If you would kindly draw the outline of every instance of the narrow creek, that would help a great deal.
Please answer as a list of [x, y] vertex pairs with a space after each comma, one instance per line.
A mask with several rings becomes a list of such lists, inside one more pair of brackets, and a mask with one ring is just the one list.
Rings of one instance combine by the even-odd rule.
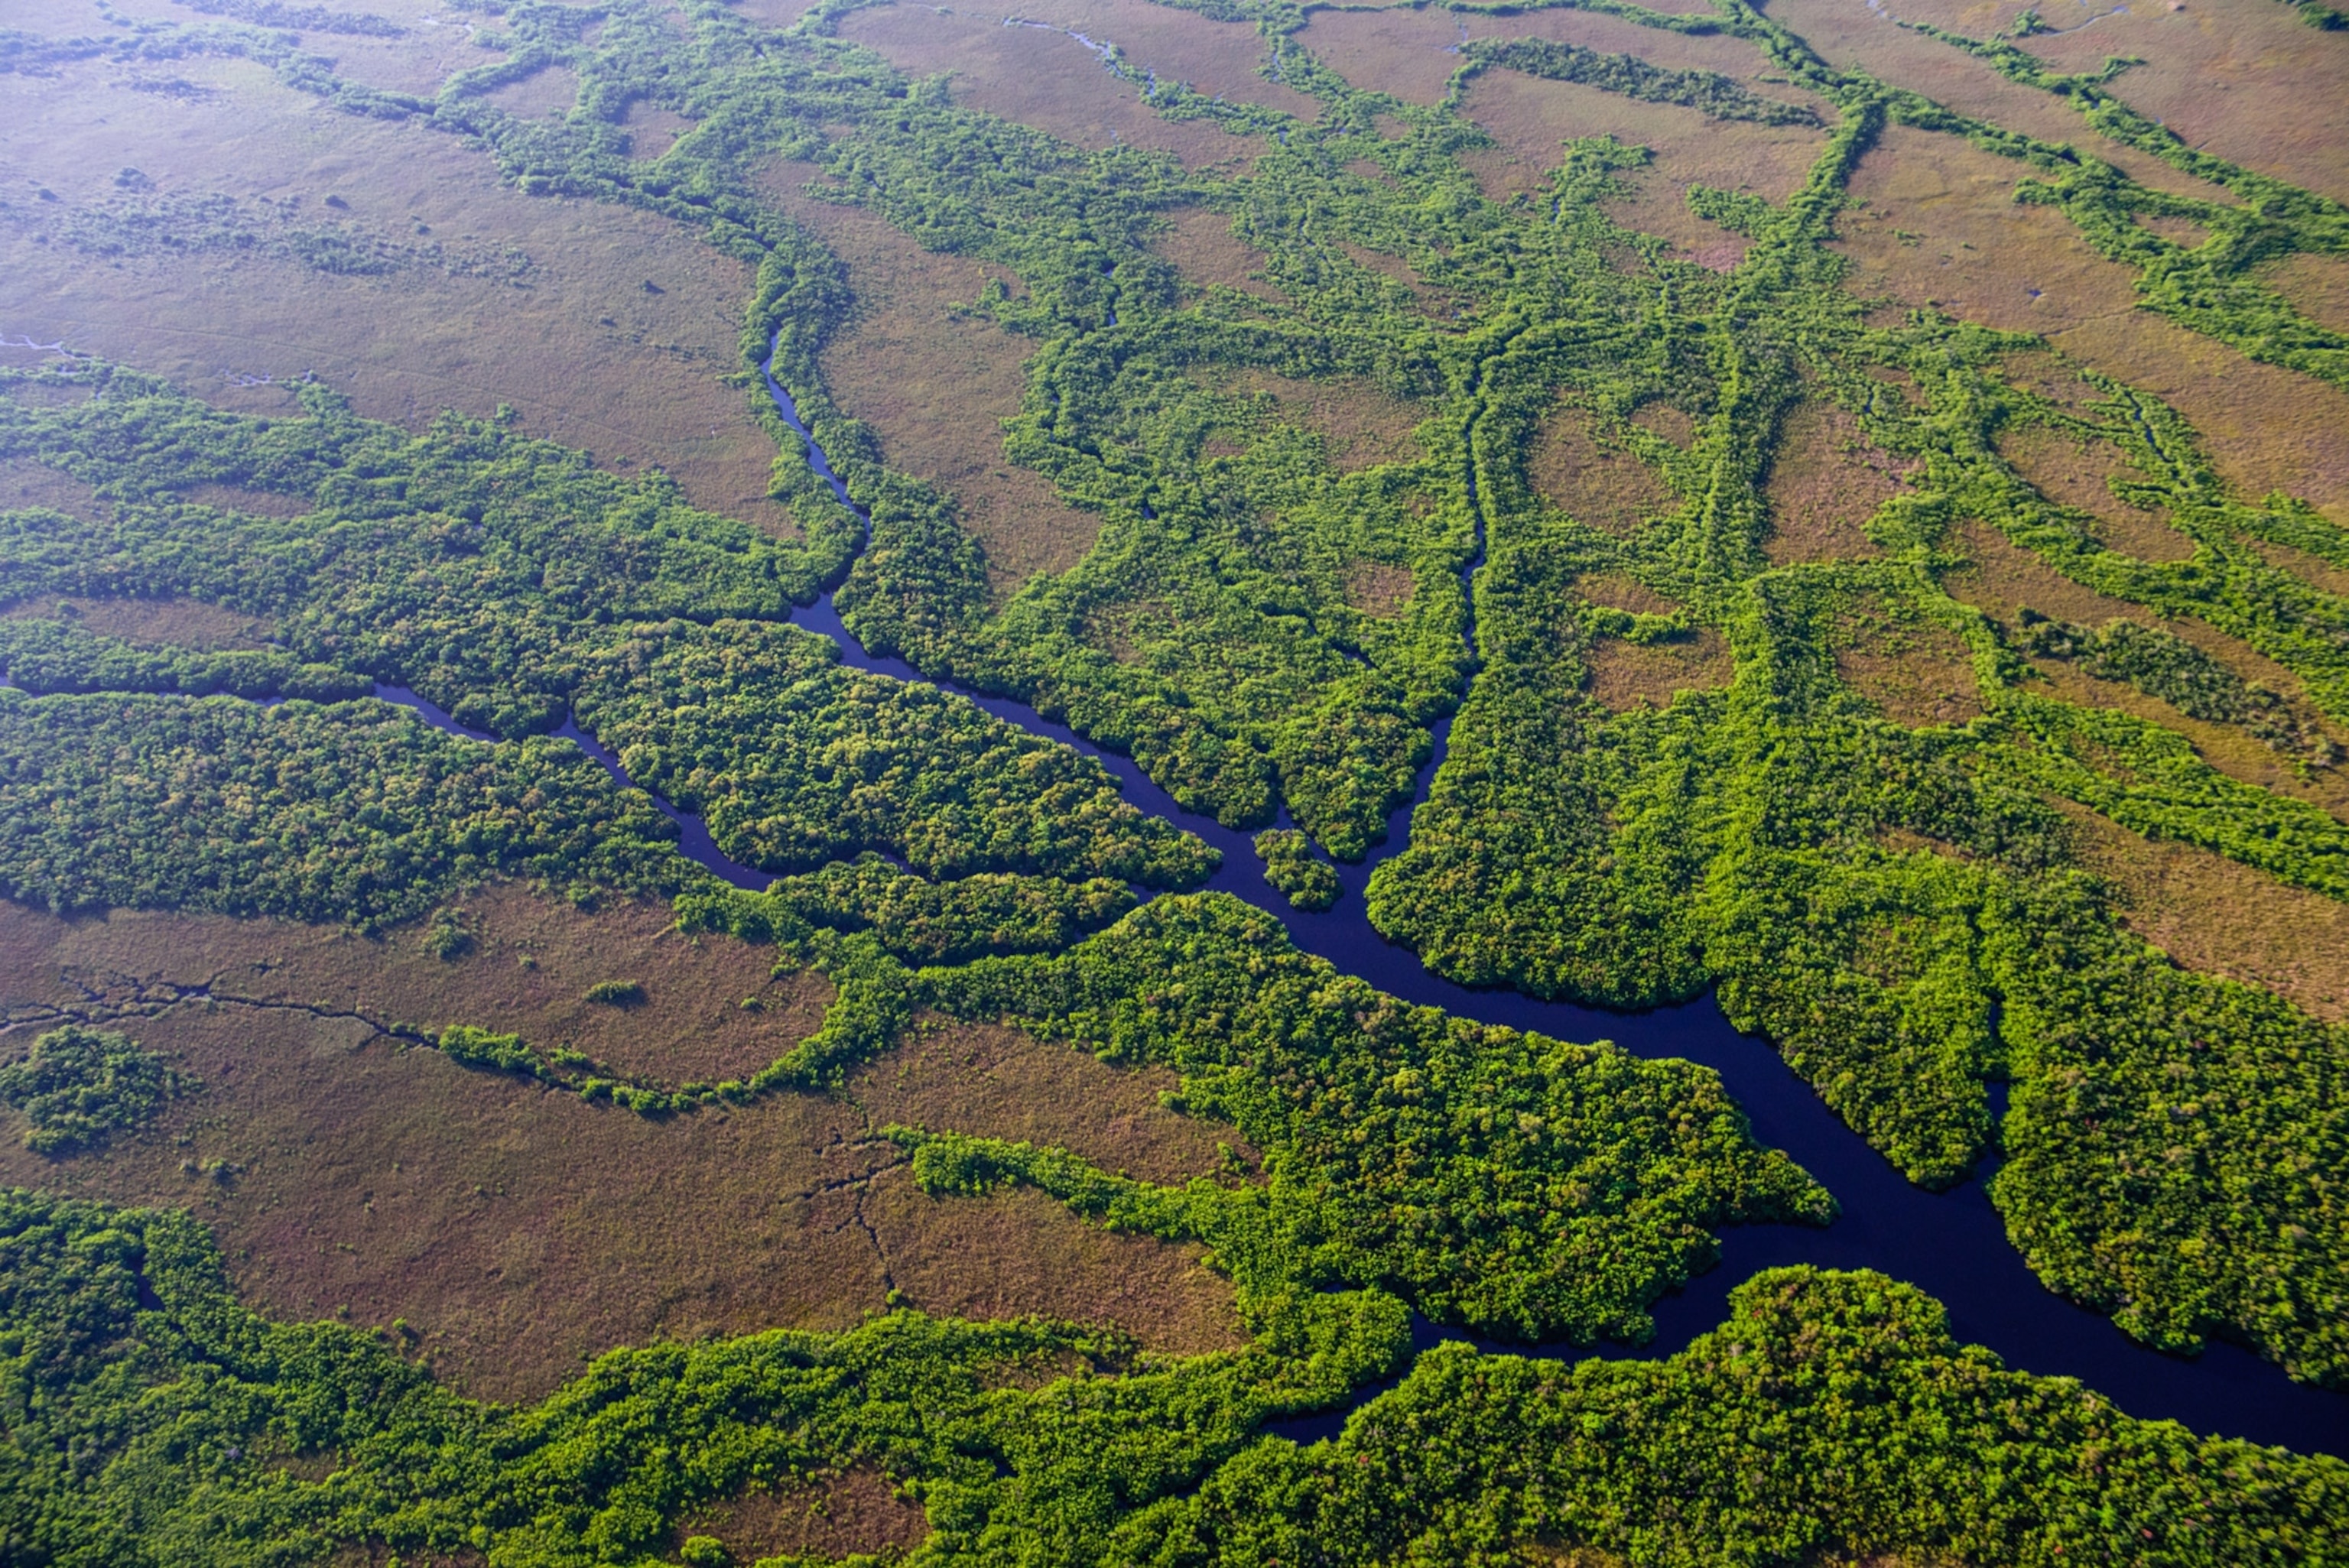
[[[1673, 1353], [1723, 1320], [1727, 1292], [1759, 1270], [1786, 1264], [1874, 1269], [1928, 1291], [1945, 1304], [1957, 1338], [1986, 1346], [2016, 1369], [2077, 1378], [2134, 1417], [2176, 1419], [2200, 1432], [2349, 1456], [2349, 1394], [2301, 1386], [2244, 1346], [2218, 1342], [2192, 1359], [2158, 1353], [2040, 1284], [2011, 1245], [1982, 1183], [1992, 1162], [1964, 1185], [1939, 1194], [1916, 1188], [1838, 1119], [1764, 1041], [1736, 1032], [1711, 998], [1628, 1015], [1463, 986], [1430, 973], [1413, 952], [1388, 942], [1369, 923], [1361, 895], [1375, 864], [1404, 845], [1410, 820], [1444, 758], [1451, 720], [1441, 721], [1413, 799], [1390, 816], [1387, 841], [1361, 865], [1338, 867], [1344, 892], [1330, 912], [1299, 913], [1262, 880], [1251, 836], [1182, 809], [1127, 758], [1107, 752], [1021, 704], [927, 677], [899, 659], [873, 655], [843, 625], [829, 593], [792, 620], [837, 642], [848, 665], [957, 691], [1002, 719], [1095, 758], [1119, 780], [1128, 801], [1218, 848], [1224, 862], [1206, 885], [1275, 913], [1299, 946], [1402, 999], [1477, 1020], [1579, 1041], [1608, 1039], [1644, 1057], [1682, 1057], [1713, 1068], [1749, 1116], [1755, 1139], [1789, 1153], [1837, 1198], [1841, 1213], [1829, 1226], [1755, 1225], [1723, 1229], [1718, 1264], [1653, 1305], [1657, 1333], [1644, 1346], [1487, 1346], [1533, 1356], [1650, 1357]], [[700, 820], [653, 797], [680, 828], [685, 852], [735, 885], [762, 888], [771, 878], [724, 858]], [[783, 420], [804, 442], [812, 469], [870, 526], [769, 366], [766, 385]], [[1336, 1434], [1352, 1406], [1268, 1427], [1299, 1440]], [[478, 737], [409, 691], [380, 686], [378, 696], [410, 707], [440, 727]], [[569, 722], [560, 731], [627, 783], [614, 754]], [[1414, 1348], [1466, 1336], [1416, 1320]]]

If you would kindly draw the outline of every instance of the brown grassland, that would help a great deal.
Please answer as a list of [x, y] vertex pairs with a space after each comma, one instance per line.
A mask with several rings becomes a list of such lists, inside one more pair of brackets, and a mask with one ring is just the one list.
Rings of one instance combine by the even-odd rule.
[[[2349, 96], [2340, 91], [2341, 74], [2349, 65], [2349, 39], [2307, 27], [2282, 5], [2246, 5], [2188, 0], [2186, 4], [2121, 8], [2091, 28], [2032, 38], [2024, 46], [2061, 70], [2095, 72], [2112, 56], [2140, 59], [2112, 84], [2116, 94], [2139, 111], [2167, 123], [2188, 145], [2341, 201], [2349, 198]], [[2046, 11], [2051, 24], [2063, 27], [2061, 6]]]
[[1119, 78], [1067, 30], [1122, 47], [1132, 68], [1188, 82], [1199, 91], [1261, 103], [1312, 119], [1319, 103], [1255, 74], [1264, 48], [1251, 26], [1218, 22], [1134, 0], [1049, 0], [1044, 5], [1023, 5], [1012, 24], [1000, 13], [969, 13], [916, 4], [895, 4], [857, 12], [840, 24], [840, 36], [874, 50], [911, 77], [951, 73], [957, 102], [1036, 128], [1088, 151], [1119, 143], [1173, 154], [1188, 168], [1245, 167], [1257, 150], [1254, 139], [1236, 137], [1206, 120], [1170, 121], [1142, 103], [1140, 86]]
[[1724, 641], [1712, 628], [1701, 628], [1686, 642], [1644, 645], [1603, 639], [1585, 656], [1590, 674], [1587, 695], [1611, 713], [1663, 709], [1683, 693], [1725, 689], [1734, 676], [1734, 665]]
[[1953, 597], [1980, 608], [1999, 621], [2013, 624], [2025, 605], [2052, 617], [2095, 627], [2119, 617], [2161, 627], [2199, 647], [2246, 682], [2261, 685], [2306, 705], [2306, 691], [2292, 671], [2240, 641], [2197, 620], [2162, 620], [2142, 607], [2101, 594], [2062, 575], [2041, 556], [2016, 544], [1993, 527], [1971, 519], [1957, 525], [1951, 542], [1968, 557], [1966, 566], [1943, 576], [1943, 586]]
[[[1613, 712], [1637, 707], [1664, 708], [1681, 691], [1724, 688], [1734, 676], [1734, 661], [1725, 639], [1714, 628], [1699, 626], [1684, 638], [1644, 645], [1601, 637], [1583, 656], [1590, 673], [1587, 689], [1591, 698]], [[1575, 596], [1589, 604], [1637, 613], [1669, 615], [1683, 607], [1629, 578], [1612, 573], [1583, 577], [1575, 583]]]
[[1563, 405], [1547, 418], [1532, 449], [1528, 478], [1540, 496], [1579, 521], [1619, 537], [1634, 532], [1647, 518], [1670, 512], [1678, 503], [1669, 489], [1647, 465], [1627, 450], [1599, 444], [1588, 411]]
[[1258, 1159], [1236, 1130], [1204, 1123], [1166, 1109], [1160, 1098], [1176, 1088], [1178, 1077], [1162, 1067], [1111, 1070], [1092, 1057], [1003, 1026], [954, 1024], [934, 1018], [922, 1021], [911, 1037], [852, 1078], [849, 1092], [878, 1122], [956, 1130], [1066, 1149], [1104, 1168], [1166, 1185], [1216, 1172], [1227, 1147], [1245, 1168], [1254, 1169]]
[[[417, 426], [445, 406], [480, 416], [511, 404], [527, 428], [587, 448], [620, 466], [660, 464], [698, 504], [782, 531], [788, 519], [766, 496], [774, 451], [733, 376], [748, 272], [665, 220], [582, 201], [528, 197], [501, 183], [490, 161], [452, 136], [339, 113], [244, 61], [174, 61], [172, 93], [140, 90], [155, 72], [88, 62], [47, 77], [10, 77], [13, 107], [0, 131], [0, 333], [121, 359], [256, 412], [289, 406], [282, 381], [313, 373], [350, 396], [362, 413]], [[188, 205], [218, 197], [233, 201], [239, 223], [264, 239], [290, 228], [345, 230], [395, 258], [384, 273], [328, 274], [259, 246], [203, 245], [173, 254], [165, 237], [188, 242]], [[121, 254], [92, 254], [71, 242], [76, 224], [131, 230]], [[96, 30], [96, 9], [47, 0], [57, 33]], [[114, 183], [119, 170], [136, 169], [153, 189], [127, 192]], [[450, 69], [494, 58], [467, 45]], [[464, 36], [451, 27], [410, 33], [428, 41]], [[363, 41], [336, 37], [329, 53], [359, 51]], [[32, 187], [51, 189], [55, 202], [25, 199]]]
[[1364, 559], [1351, 563], [1347, 579], [1346, 602], [1352, 607], [1375, 617], [1385, 619], [1401, 619], [1415, 589], [1415, 575], [1407, 568]]
[[731, 1501], [685, 1519], [677, 1532], [677, 1544], [694, 1535], [713, 1536], [725, 1545], [733, 1563], [750, 1563], [789, 1553], [823, 1561], [869, 1553], [891, 1561], [895, 1554], [918, 1545], [929, 1533], [926, 1515], [919, 1504], [900, 1495], [886, 1476], [875, 1469], [863, 1467], [781, 1490], [756, 1488]]
[[70, 604], [79, 624], [92, 632], [150, 646], [183, 646], [205, 651], [257, 649], [265, 645], [274, 629], [263, 622], [234, 612], [185, 599], [80, 598], [65, 601], [26, 601], [0, 613], [5, 618], [55, 617], [61, 604]]
[[1283, 292], [1261, 275], [1268, 257], [1234, 234], [1230, 215], [1207, 208], [1189, 207], [1167, 214], [1167, 229], [1153, 242], [1153, 250], [1175, 268], [1188, 291], [1203, 291], [1207, 285], [1220, 285], [1273, 302], [1285, 298]]
[[[1798, 185], [1821, 143], [1815, 130], [1720, 123], [1677, 106], [1640, 103], [1574, 84], [1540, 81], [1499, 69], [1473, 82], [1464, 103], [1468, 113], [1499, 145], [1464, 157], [1488, 196], [1499, 199], [1535, 190], [1559, 163], [1557, 146], [1565, 138], [1609, 132], [1654, 150], [1654, 164], [1629, 178], [1636, 193], [1609, 209], [1619, 222], [1669, 240], [1687, 259], [1723, 271], [1742, 259], [1747, 242], [1687, 211], [1687, 187], [1699, 182], [1781, 198]], [[1750, 81], [1766, 64], [1754, 46], [1726, 36], [1690, 36], [1658, 31], [1600, 14], [1567, 10], [1498, 15], [1389, 9], [1314, 12], [1299, 40], [1353, 84], [1422, 103], [1437, 102], [1461, 62], [1457, 44], [1480, 37], [1537, 37], [1609, 52], [1634, 53], [1664, 67], [1712, 70]], [[1759, 89], [1798, 103], [1812, 101], [1795, 88], [1765, 85]]]
[[2308, 317], [2333, 331], [2349, 333], [2349, 258], [2296, 253], [2261, 270], [2261, 278]]
[[[749, 1105], [651, 1120], [500, 1074], [469, 1070], [386, 1031], [391, 1024], [464, 1021], [574, 1047], [625, 1070], [670, 1081], [755, 1068], [812, 1029], [827, 988], [812, 975], [769, 975], [771, 954], [729, 939], [681, 937], [657, 909], [620, 906], [589, 913], [508, 887], [485, 890], [464, 903], [471, 949], [451, 962], [425, 954], [412, 929], [381, 939], [270, 923], [122, 913], [77, 922], [0, 904], [6, 1049], [67, 1016], [121, 1026], [203, 1083], [153, 1123], [95, 1152], [55, 1162], [0, 1141], [0, 1180], [121, 1202], [186, 1205], [214, 1229], [243, 1298], [276, 1315], [407, 1324], [419, 1350], [468, 1392], [511, 1399], [544, 1394], [590, 1355], [614, 1346], [778, 1326], [842, 1327], [894, 1299], [945, 1314], [989, 1318], [1030, 1312], [1122, 1325], [1155, 1348], [1198, 1349], [1236, 1342], [1228, 1284], [1199, 1267], [1196, 1251], [1099, 1231], [1037, 1192], [936, 1201], [913, 1186], [903, 1152], [874, 1135], [904, 1104], [963, 1130], [1019, 1136], [1042, 1123], [992, 1119], [1026, 1073], [1066, 1095], [1071, 1129], [1108, 1163], [1212, 1170], [1214, 1139], [1185, 1129], [1116, 1070], [1071, 1052], [1069, 1063], [1030, 1060], [988, 1032], [960, 1051], [992, 1064], [956, 1073], [927, 1064], [904, 1089], [887, 1057], [868, 1075], [899, 1097], [885, 1115], [847, 1096], [777, 1095]], [[585, 988], [607, 977], [637, 980], [647, 1000], [627, 1009], [586, 1004]], [[954, 1036], [935, 1034], [920, 1048], [955, 1053]]]
[[1840, 629], [1834, 655], [1837, 676], [1862, 697], [1877, 705], [1892, 721], [1910, 727], [1962, 723], [1983, 713], [1968, 645], [1953, 630], [1921, 620], [1889, 615], [1878, 605], [1851, 614]]
[[845, 264], [856, 304], [850, 322], [832, 335], [820, 357], [828, 390], [842, 407], [876, 430], [885, 461], [941, 486], [957, 499], [964, 525], [985, 547], [991, 585], [1005, 597], [1035, 574], [1067, 571], [1091, 549], [1100, 519], [1063, 504], [1046, 478], [1009, 464], [1003, 450], [1002, 422], [1019, 412], [1025, 384], [1025, 344], [986, 319], [957, 308], [976, 299], [990, 277], [1009, 283], [1009, 273], [968, 259], [927, 252], [874, 213], [812, 198], [805, 189], [819, 172], [812, 164], [777, 164], [764, 181], [769, 192], [792, 217], [821, 236]]
[[[1339, 471], [1352, 471], [1419, 456], [1413, 433], [1424, 414], [1417, 406], [1391, 397], [1369, 382], [1357, 378], [1336, 378], [1319, 382], [1290, 377], [1258, 367], [1233, 371], [1211, 368], [1195, 371], [1196, 379], [1220, 391], [1242, 397], [1268, 396], [1274, 400], [1273, 422], [1309, 430], [1322, 437], [1324, 457]], [[1226, 432], [1235, 439], [1246, 435], [1245, 429]]]
[[1496, 148], [1462, 155], [1489, 199], [1503, 200], [1537, 189], [1561, 161], [1560, 144], [1568, 139], [1608, 133], [1652, 150], [1652, 161], [1625, 177], [1634, 194], [1609, 205], [1609, 213], [1626, 227], [1659, 235], [1687, 258], [1719, 270], [1736, 263], [1745, 242], [1688, 211], [1689, 186], [1700, 183], [1781, 201], [1799, 188], [1824, 144], [1824, 132], [1817, 129], [1719, 122], [1679, 105], [1638, 102], [1576, 83], [1543, 81], [1512, 71], [1494, 70], [1476, 78], [1465, 97], [1464, 110], [1495, 139]]
[[2335, 1023], [2349, 1017], [2349, 908], [2321, 894], [2283, 884], [2250, 867], [2188, 844], [2148, 840], [2070, 801], [2054, 799], [2073, 824], [2074, 848], [2085, 865], [2113, 885], [2123, 923], [2183, 966], [2269, 987], [2316, 1016]]
[[1857, 207], [1840, 217], [1838, 247], [1855, 263], [1851, 286], [1863, 296], [1889, 296], [1913, 306], [1932, 304], [1955, 315], [2001, 329], [2040, 333], [2079, 364], [2132, 383], [2167, 400], [2194, 425], [2220, 475], [2251, 498], [2283, 489], [2341, 519], [2349, 519], [2349, 449], [2334, 435], [2349, 425], [2349, 395], [2295, 372], [2261, 364], [2138, 307], [2129, 270], [2095, 255], [2067, 220], [2053, 209], [2018, 205], [2011, 194], [2025, 166], [1976, 150], [1955, 137], [1895, 127], [1862, 159], [1850, 185]]
[[[2173, 169], [2159, 160], [2099, 136], [2056, 97], [2005, 77], [1981, 59], [1900, 26], [1892, 17], [1938, 25], [1971, 36], [1985, 36], [2008, 24], [2020, 5], [2002, 4], [1997, 19], [1988, 19], [1975, 0], [1904, 0], [1889, 16], [1839, 0], [1773, 0], [1771, 13], [1835, 66], [1859, 67], [1892, 85], [1920, 92], [1949, 108], [2051, 142], [2068, 143], [2120, 169], [2148, 187], [2223, 201], [2233, 200], [2224, 189]], [[2054, 26], [2066, 25], [2055, 6], [2045, 10]], [[2085, 36], [2092, 46], [2106, 25], [2101, 22]]]
[[1904, 486], [1906, 472], [1892, 457], [1868, 440], [1852, 415], [1830, 402], [1814, 399], [1801, 402], [1784, 418], [1764, 491], [1773, 524], [1763, 549], [1773, 564], [1874, 557], [1882, 553], [1864, 531], [1865, 521]]
[[2101, 438], [2082, 438], [2049, 426], [2035, 425], [2002, 431], [1995, 442], [2000, 456], [2048, 500], [2093, 515], [2092, 534], [2106, 549], [2149, 562], [2174, 562], [2191, 558], [2196, 545], [2190, 537], [2169, 524], [2161, 511], [2122, 501], [2108, 486], [2107, 480], [2137, 478], [2116, 442]]
[[[2191, 718], [2159, 699], [2143, 694], [2126, 683], [2097, 678], [2061, 661], [2036, 660], [2031, 667], [2048, 683], [2048, 691], [2078, 706], [2125, 711], [2185, 736], [2204, 760], [2229, 776], [2282, 796], [2305, 800], [2349, 820], [2349, 780], [2338, 768], [2310, 767], [2303, 770], [2248, 731], [2238, 727]], [[2295, 715], [2304, 730], [2337, 735], [2337, 727], [2323, 725], [2305, 704], [2294, 704]], [[2164, 629], [2179, 630], [2173, 623]]]

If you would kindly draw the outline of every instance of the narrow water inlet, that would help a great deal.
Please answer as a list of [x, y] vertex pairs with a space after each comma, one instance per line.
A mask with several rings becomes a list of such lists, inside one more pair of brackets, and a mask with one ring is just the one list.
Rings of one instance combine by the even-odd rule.
[[[1670, 1355], [1723, 1322], [1728, 1291], [1760, 1269], [1787, 1264], [1874, 1269], [1930, 1292], [1946, 1305], [1956, 1337], [1987, 1346], [2020, 1370], [2075, 1377], [2134, 1417], [2178, 1419], [2199, 1432], [2349, 1456], [2349, 1395], [2297, 1384], [2244, 1346], [2215, 1342], [2198, 1358], [2173, 1357], [2129, 1339], [2105, 1316], [2055, 1295], [2038, 1282], [2011, 1244], [1981, 1177], [1940, 1194], [1916, 1188], [1837, 1117], [1764, 1041], [1737, 1033], [1711, 996], [1638, 1014], [1619, 1014], [1460, 985], [1430, 973], [1413, 952], [1387, 942], [1368, 921], [1361, 895], [1377, 863], [1398, 851], [1447, 750], [1452, 719], [1439, 720], [1412, 799], [1390, 815], [1387, 839], [1362, 865], [1338, 867], [1344, 893], [1330, 912], [1299, 913], [1261, 879], [1251, 836], [1182, 809], [1128, 758], [1106, 751], [1010, 698], [971, 691], [870, 652], [843, 626], [830, 592], [792, 619], [802, 628], [833, 637], [848, 666], [957, 692], [997, 717], [1093, 757], [1118, 779], [1129, 802], [1218, 848], [1224, 862], [1206, 884], [1277, 915], [1299, 946], [1404, 1000], [1482, 1022], [1581, 1041], [1609, 1039], [1643, 1057], [1682, 1057], [1714, 1069], [1749, 1117], [1756, 1141], [1785, 1150], [1835, 1195], [1842, 1212], [1829, 1227], [1742, 1226], [1723, 1229], [1717, 1265], [1653, 1304], [1657, 1333], [1644, 1346], [1549, 1347], [1491, 1345], [1493, 1350], [1566, 1357]], [[723, 857], [699, 818], [656, 797], [690, 857], [739, 887], [763, 888], [771, 877]], [[811, 469], [871, 528], [773, 372], [771, 357], [765, 377], [781, 418], [804, 442]], [[1269, 1429], [1302, 1439], [1332, 1434], [1372, 1388], [1341, 1409], [1270, 1424]], [[377, 695], [409, 707], [442, 728], [480, 738], [410, 692], [384, 686]], [[626, 782], [616, 757], [569, 721], [560, 731]], [[1466, 1336], [1418, 1321], [1415, 1346]]]

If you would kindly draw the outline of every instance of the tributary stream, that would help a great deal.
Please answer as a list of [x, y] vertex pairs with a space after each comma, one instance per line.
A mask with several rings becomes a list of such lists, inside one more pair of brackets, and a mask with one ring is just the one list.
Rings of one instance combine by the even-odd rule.
[[[1251, 836], [1183, 810], [1128, 758], [1106, 752], [1012, 699], [963, 691], [990, 714], [1093, 757], [1120, 779], [1127, 800], [1217, 847], [1225, 859], [1208, 885], [1277, 914], [1299, 946], [1401, 998], [1480, 1021], [1578, 1041], [1609, 1039], [1644, 1057], [1682, 1057], [1713, 1068], [1748, 1114], [1756, 1140], [1785, 1150], [1835, 1195], [1841, 1212], [1829, 1226], [1762, 1225], [1724, 1228], [1718, 1265], [1653, 1305], [1657, 1333], [1644, 1346], [1487, 1347], [1561, 1357], [1668, 1356], [1723, 1320], [1728, 1291], [1760, 1269], [1786, 1264], [1874, 1269], [1930, 1292], [1946, 1305], [1955, 1336], [1987, 1346], [2020, 1370], [2075, 1377], [2137, 1418], [2176, 1419], [2200, 1432], [2349, 1456], [2349, 1395], [2300, 1385], [2245, 1347], [2216, 1341], [2196, 1358], [2169, 1356], [2133, 1341], [2105, 1318], [2045, 1289], [2009, 1243], [1980, 1175], [1940, 1194], [1913, 1186], [1834, 1114], [1764, 1042], [1733, 1029], [1711, 997], [1638, 1014], [1618, 1014], [1460, 985], [1431, 974], [1412, 951], [1389, 943], [1369, 923], [1361, 894], [1376, 862], [1403, 846], [1411, 817], [1442, 761], [1450, 720], [1443, 721], [1413, 800], [1392, 815], [1387, 841], [1361, 866], [1339, 868], [1345, 892], [1328, 913], [1299, 913], [1262, 880]], [[850, 666], [955, 689], [896, 659], [873, 655], [842, 625], [829, 593], [793, 622], [835, 639]], [[681, 827], [684, 851], [736, 885], [761, 887], [771, 879], [723, 858], [698, 817], [658, 802]], [[784, 420], [805, 442], [812, 465], [843, 503], [864, 515], [799, 417], [791, 397], [769, 374], [768, 387]], [[1273, 1423], [1271, 1429], [1302, 1439], [1336, 1434], [1348, 1410]], [[472, 735], [409, 691], [381, 686], [378, 695], [410, 707], [441, 727]], [[616, 758], [569, 724], [562, 729], [625, 782]], [[1419, 1347], [1462, 1335], [1420, 1321], [1414, 1325]]]

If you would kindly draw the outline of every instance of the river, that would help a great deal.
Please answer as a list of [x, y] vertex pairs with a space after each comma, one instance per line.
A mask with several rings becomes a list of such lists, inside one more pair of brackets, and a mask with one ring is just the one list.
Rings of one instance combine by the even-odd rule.
[[[1712, 997], [1636, 1014], [1613, 1013], [1458, 985], [1430, 973], [1413, 952], [1385, 941], [1369, 923], [1361, 894], [1375, 863], [1404, 844], [1409, 821], [1443, 758], [1450, 720], [1437, 725], [1435, 755], [1422, 770], [1413, 800], [1392, 815], [1387, 841], [1361, 866], [1338, 868], [1345, 892], [1330, 912], [1298, 912], [1263, 881], [1250, 835], [1183, 810], [1134, 766], [1009, 698], [961, 691], [992, 715], [1095, 758], [1121, 781], [1127, 800], [1219, 848], [1224, 862], [1207, 885], [1277, 914], [1298, 945], [1405, 1000], [1477, 1020], [1579, 1041], [1608, 1039], [1644, 1057], [1682, 1057], [1713, 1068], [1748, 1114], [1757, 1140], [1787, 1151], [1837, 1198], [1841, 1212], [1830, 1226], [1757, 1225], [1723, 1228], [1718, 1265], [1653, 1305], [1657, 1333], [1644, 1346], [1488, 1346], [1530, 1355], [1645, 1357], [1671, 1354], [1723, 1320], [1728, 1291], [1760, 1269], [1786, 1264], [1874, 1269], [1927, 1290], [1945, 1305], [1956, 1337], [1987, 1346], [2020, 1370], [2077, 1378], [2134, 1417], [2176, 1419], [2198, 1431], [2349, 1457], [2349, 1395], [2301, 1385], [2244, 1346], [2215, 1341], [2198, 1357], [2168, 1356], [2131, 1340], [2106, 1319], [2049, 1291], [2024, 1267], [1982, 1185], [1990, 1162], [1968, 1182], [1940, 1194], [1916, 1188], [1837, 1117], [1764, 1042], [1732, 1028]], [[828, 593], [793, 623], [835, 639], [850, 666], [962, 690], [922, 675], [903, 661], [872, 655], [843, 627]], [[723, 858], [699, 819], [656, 797], [692, 857], [734, 884], [761, 888], [771, 878]], [[843, 503], [859, 510], [769, 367], [767, 386], [784, 421], [805, 442], [812, 465]], [[1302, 1439], [1335, 1434], [1349, 1410], [1273, 1423], [1270, 1429]], [[378, 686], [377, 695], [409, 707], [440, 727], [486, 739], [401, 687]], [[562, 730], [626, 783], [615, 756], [570, 722]], [[1421, 1320], [1414, 1323], [1416, 1346], [1464, 1336]], [[1994, 1110], [2003, 1110], [2003, 1086], [1994, 1086]]]

